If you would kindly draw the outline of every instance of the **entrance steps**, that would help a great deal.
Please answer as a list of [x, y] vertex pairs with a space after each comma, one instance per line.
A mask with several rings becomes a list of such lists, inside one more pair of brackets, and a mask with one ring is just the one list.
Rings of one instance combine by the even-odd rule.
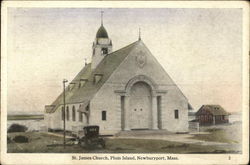
[[130, 130], [128, 131], [121, 131], [116, 134], [115, 135], [115, 136], [120, 137], [138, 136], [153, 135], [166, 135], [175, 134], [175, 132], [171, 132], [166, 130]]

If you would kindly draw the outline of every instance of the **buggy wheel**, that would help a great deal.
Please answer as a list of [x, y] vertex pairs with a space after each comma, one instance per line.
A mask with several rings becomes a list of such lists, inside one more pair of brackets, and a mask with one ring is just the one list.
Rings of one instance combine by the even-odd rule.
[[103, 140], [102, 138], [101, 143], [102, 148], [105, 148], [106, 146], [104, 138]]
[[86, 138], [85, 142], [84, 142], [86, 147], [89, 148], [91, 147], [91, 140], [87, 139]]
[[84, 141], [79, 141], [78, 144], [82, 147], [86, 146], [85, 145]]

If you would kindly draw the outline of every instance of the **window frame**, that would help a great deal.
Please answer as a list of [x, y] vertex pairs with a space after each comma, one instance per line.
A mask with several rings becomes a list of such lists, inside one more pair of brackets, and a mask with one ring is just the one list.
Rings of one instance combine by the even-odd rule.
[[102, 55], [104, 55], [108, 54], [108, 48], [103, 48], [101, 49]]
[[62, 106], [61, 111], [61, 117], [63, 121], [65, 117], [65, 115], [64, 106]]
[[[79, 111], [78, 115], [79, 117], [78, 118], [79, 122], [83, 122], [83, 113]], [[80, 103], [79, 108], [80, 110], [81, 105]]]
[[176, 109], [174, 111], [174, 117], [175, 119], [179, 119], [179, 111], [180, 110]]
[[66, 119], [68, 122], [70, 118], [69, 107], [68, 105], [66, 108]]
[[101, 113], [101, 117], [102, 121], [107, 121], [107, 111], [105, 110], [104, 109]]
[[76, 117], [75, 106], [73, 104], [72, 111], [72, 121], [76, 121]]

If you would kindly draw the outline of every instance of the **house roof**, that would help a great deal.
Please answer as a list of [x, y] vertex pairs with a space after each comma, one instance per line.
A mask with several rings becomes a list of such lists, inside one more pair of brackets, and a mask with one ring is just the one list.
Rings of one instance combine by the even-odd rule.
[[189, 116], [195, 116], [196, 112], [190, 112], [189, 110], [188, 115]]
[[[81, 103], [90, 101], [92, 98], [102, 86], [108, 79], [114, 71], [121, 63], [127, 56], [136, 46], [141, 41], [137, 41], [129, 45], [111, 53], [105, 56], [103, 60], [99, 63], [95, 70], [91, 70], [91, 64], [86, 65], [77, 75], [71, 82], [72, 85], [67, 86], [66, 90], [65, 95], [66, 104]], [[51, 113], [55, 112], [58, 107], [63, 104], [63, 93], [61, 93], [55, 101], [49, 106], [50, 108], [46, 108], [46, 113]], [[101, 80], [95, 83], [95, 76], [97, 75], [101, 76]], [[83, 80], [88, 80], [81, 83], [83, 83], [81, 87], [79, 87], [79, 83]]]
[[231, 113], [226, 112], [223, 107], [222, 107], [219, 105], [202, 105], [200, 109], [196, 112], [196, 115], [199, 115], [204, 113], [204, 111], [207, 111], [211, 113], [211, 114], [216, 116], [217, 115], [228, 115]]
[[191, 104], [189, 102], [188, 104], [188, 110], [193, 110], [193, 108]]

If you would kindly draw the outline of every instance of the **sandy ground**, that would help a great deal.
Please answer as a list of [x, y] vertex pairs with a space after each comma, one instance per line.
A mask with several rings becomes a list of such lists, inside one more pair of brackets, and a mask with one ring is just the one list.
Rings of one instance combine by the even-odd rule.
[[[33, 132], [13, 133], [7, 134], [12, 138], [18, 135], [22, 135], [26, 136], [30, 139], [29, 143], [8, 143], [8, 152], [13, 153], [91, 153], [160, 153], [241, 153], [242, 149], [241, 148], [242, 142], [241, 144], [240, 136], [235, 136], [240, 134], [240, 124], [238, 125], [231, 125], [212, 127], [207, 127], [201, 128], [202, 132], [194, 132], [187, 134], [176, 134], [168, 132], [161, 130], [155, 131], [151, 130], [145, 131], [130, 131], [123, 133], [110, 137], [103, 137], [106, 142], [106, 149], [100, 148], [88, 149], [76, 144], [72, 141], [68, 141], [71, 136], [67, 136], [67, 145], [65, 150], [63, 147], [63, 135], [58, 133], [38, 132]], [[213, 131], [208, 132], [209, 129], [216, 129]], [[215, 130], [219, 128], [223, 130], [217, 131]], [[228, 137], [224, 135], [228, 135]]]
[[[116, 136], [109, 137], [107, 138], [114, 139], [125, 139], [123, 138], [130, 139], [146, 139], [163, 140], [175, 142], [179, 142], [191, 144], [205, 145], [203, 146], [210, 145], [232, 145], [232, 144], [220, 142], [208, 141], [192, 138], [196, 135], [209, 134], [211, 133], [205, 130], [213, 128], [217, 128], [225, 130], [225, 132], [229, 139], [236, 140], [240, 142], [241, 142], [241, 128], [240, 130], [241, 124], [239, 123], [235, 123], [237, 124], [225, 125], [219, 125], [213, 126], [201, 127], [200, 130], [202, 132], [191, 132], [187, 134], [177, 134], [166, 132], [167, 133], [162, 132], [158, 133], [156, 132], [152, 134], [152, 130], [147, 133], [147, 131], [134, 131], [133, 134], [126, 134], [126, 133]], [[47, 132], [48, 134], [53, 135], [60, 137], [63, 137], [63, 135], [55, 133], [49, 132]], [[68, 136], [65, 137], [68, 138], [72, 138], [74, 137]]]
[[170, 135], [168, 134], [166, 135], [152, 135], [134, 136], [128, 136], [110, 137], [111, 138], [118, 138], [122, 139], [126, 138], [131, 139], [148, 139], [163, 140], [177, 142], [187, 143], [191, 144], [208, 145], [227, 145], [227, 143], [213, 142], [204, 141], [196, 139], [192, 139], [193, 136], [194, 138], [194, 134], [174, 134]]
[[[148, 139], [163, 140], [175, 142], [179, 142], [191, 144], [197, 144], [206, 146], [207, 145], [220, 145], [224, 146], [229, 145], [240, 145], [242, 140], [241, 139], [241, 123], [235, 123], [233, 124], [223, 125], [209, 126], [205, 127], [201, 127], [200, 130], [202, 132], [191, 132], [187, 134], [170, 134], [172, 133], [161, 134], [163, 133], [159, 134], [155, 133], [153, 134], [149, 132], [149, 134], [144, 133], [144, 134], [137, 133], [139, 134], [137, 134], [135, 133], [131, 135], [131, 134], [128, 135], [124, 134], [117, 137], [109, 137], [112, 138], [117, 138], [142, 139]], [[212, 134], [206, 130], [211, 129], [215, 129], [213, 128], [219, 129], [223, 129], [225, 132], [225, 136], [229, 138], [228, 139], [237, 141], [238, 143], [237, 144], [224, 142], [208, 141], [192, 138], [196, 135], [208, 134]]]

